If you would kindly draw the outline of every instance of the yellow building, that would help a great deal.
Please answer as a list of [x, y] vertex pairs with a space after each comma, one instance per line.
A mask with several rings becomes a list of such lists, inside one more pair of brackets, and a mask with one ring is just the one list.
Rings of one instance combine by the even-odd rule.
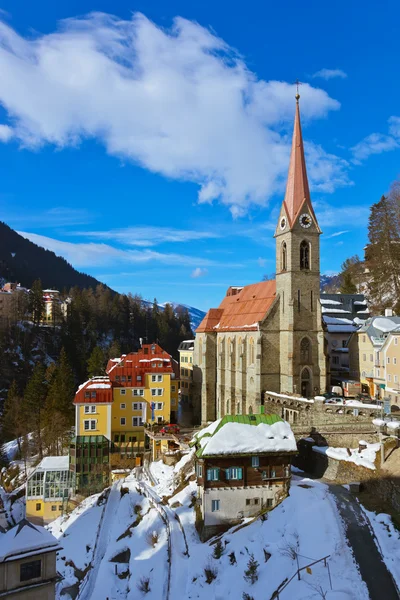
[[66, 511], [68, 500], [74, 487], [73, 480], [73, 475], [69, 470], [69, 456], [60, 456], [56, 457], [44, 457], [27, 480], [26, 495], [26, 518], [32, 522], [41, 525], [46, 524], [55, 519]]
[[350, 359], [350, 376], [362, 383], [362, 391], [369, 393], [373, 397], [381, 398], [390, 397], [394, 405], [400, 403], [400, 344], [398, 340], [400, 336], [400, 317], [393, 316], [389, 313], [384, 316], [369, 318], [364, 325], [356, 332], [352, 336], [349, 343]]
[[178, 348], [179, 356], [180, 389], [180, 401], [184, 404], [192, 405], [193, 367], [194, 340], [186, 340], [181, 342]]
[[76, 415], [75, 423], [76, 434], [71, 451], [71, 459], [79, 487], [84, 482], [88, 482], [91, 474], [96, 473], [100, 482], [104, 475], [105, 465], [116, 469], [130, 467], [140, 464], [145, 448], [145, 427], [167, 423], [177, 418], [179, 389], [178, 365], [171, 356], [156, 344], [143, 346], [139, 351], [110, 360], [106, 369], [107, 376], [92, 378], [80, 387], [74, 399]]

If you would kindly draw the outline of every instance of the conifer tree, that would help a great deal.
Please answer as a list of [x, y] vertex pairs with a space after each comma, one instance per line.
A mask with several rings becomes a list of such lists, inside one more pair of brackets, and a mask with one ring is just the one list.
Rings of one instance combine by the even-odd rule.
[[118, 341], [114, 340], [110, 347], [108, 351], [108, 358], [111, 359], [115, 358], [119, 358], [122, 354], [120, 345]]
[[388, 196], [382, 196], [379, 202], [372, 206], [370, 212], [368, 230], [369, 243], [366, 249], [365, 258], [371, 277], [370, 287], [372, 296], [379, 308], [385, 308], [385, 296], [400, 297], [400, 215], [398, 197], [395, 185]]
[[19, 455], [21, 455], [21, 445], [23, 436], [27, 433], [26, 426], [26, 422], [22, 415], [22, 398], [18, 390], [16, 382], [13, 381], [8, 391], [7, 397], [5, 401], [1, 421], [1, 427], [2, 437], [4, 440], [17, 439]]
[[90, 378], [96, 376], [104, 375], [105, 363], [105, 359], [103, 350], [99, 346], [95, 346], [89, 358], [87, 363], [88, 371], [88, 377]]
[[23, 406], [23, 414], [29, 429], [33, 434], [35, 443], [39, 454], [39, 458], [42, 459], [43, 452], [42, 430], [44, 423], [44, 408], [47, 395], [47, 385], [45, 368], [42, 363], [38, 363], [34, 369], [32, 375], [27, 384], [24, 395]]
[[250, 557], [248, 563], [247, 568], [244, 575], [244, 579], [249, 583], [252, 585], [258, 580], [258, 570], [259, 564], [255, 559], [254, 554], [250, 554]]
[[42, 285], [40, 279], [34, 281], [31, 289], [29, 293], [29, 309], [32, 315], [32, 320], [35, 325], [38, 325], [43, 317], [45, 308], [45, 305], [43, 297], [43, 292]]

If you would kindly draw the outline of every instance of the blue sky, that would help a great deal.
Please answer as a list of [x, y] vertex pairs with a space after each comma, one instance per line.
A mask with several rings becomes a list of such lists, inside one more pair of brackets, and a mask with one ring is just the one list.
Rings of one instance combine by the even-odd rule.
[[332, 5], [312, 1], [302, 5], [297, 2], [178, 2], [65, 1], [33, 3], [15, 0], [2, 2], [0, 36], [0, 142], [0, 219], [40, 244], [67, 258], [78, 269], [93, 275], [118, 291], [138, 293], [149, 299], [178, 301], [204, 309], [218, 305], [228, 286], [252, 283], [275, 271], [273, 231], [284, 193], [294, 112], [294, 79], [300, 78], [302, 120], [313, 203], [324, 234], [321, 239], [321, 269], [323, 273], [337, 272], [344, 258], [363, 251], [369, 206], [380, 199], [400, 173], [400, 95], [398, 33], [400, 6], [397, 2], [337, 2]]

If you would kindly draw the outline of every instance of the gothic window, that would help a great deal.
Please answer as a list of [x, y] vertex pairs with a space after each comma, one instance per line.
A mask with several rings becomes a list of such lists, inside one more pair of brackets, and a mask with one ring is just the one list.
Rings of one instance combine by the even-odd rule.
[[311, 343], [309, 339], [305, 337], [301, 340], [300, 347], [300, 362], [303, 364], [307, 364], [311, 363]]
[[253, 364], [255, 355], [254, 352], [254, 339], [252, 338], [250, 338], [249, 343], [249, 364]]
[[203, 342], [201, 338], [199, 341], [199, 364], [201, 365], [203, 362]]
[[225, 414], [228, 415], [229, 415], [229, 401], [227, 401], [226, 404], [226, 410]]
[[281, 248], [281, 271], [286, 271], [287, 269], [287, 247], [286, 242], [283, 242]]
[[303, 240], [300, 245], [300, 269], [305, 270], [309, 270], [310, 268], [310, 245], [307, 241]]
[[236, 414], [238, 414], [239, 416], [240, 412], [240, 402], [237, 403], [237, 407]]

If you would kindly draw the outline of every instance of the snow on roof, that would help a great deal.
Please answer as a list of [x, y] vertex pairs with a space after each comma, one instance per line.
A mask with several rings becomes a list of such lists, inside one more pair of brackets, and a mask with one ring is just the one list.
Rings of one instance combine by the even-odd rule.
[[320, 301], [321, 304], [326, 305], [339, 305], [343, 304], [341, 302], [329, 299], [325, 299], [321, 298]]
[[375, 470], [375, 463], [374, 465], [376, 454], [380, 448], [379, 442], [374, 444], [367, 444], [367, 448], [361, 451], [360, 453], [358, 449], [350, 449], [351, 455], [349, 456], [346, 448], [335, 448], [326, 446], [326, 447], [313, 446], [313, 451], [328, 456], [337, 460], [341, 460], [355, 463], [356, 465], [365, 467], [372, 470]]
[[111, 383], [93, 383], [89, 385], [88, 385], [86, 389], [107, 389], [111, 388]]
[[323, 319], [326, 324], [345, 325], [352, 325], [353, 321], [351, 319], [345, 318], [335, 317], [325, 316], [324, 314]]
[[[289, 424], [276, 415], [254, 415], [232, 416], [228, 415], [208, 429], [208, 435], [201, 435], [199, 441], [200, 447], [196, 455], [200, 456], [230, 455], [275, 452], [295, 452], [297, 448], [295, 439]], [[254, 424], [250, 423], [254, 417]]]
[[400, 428], [400, 422], [398, 421], [391, 421], [386, 423], [386, 427], [389, 429], [395, 430]]
[[49, 470], [69, 470], [69, 459], [68, 455], [65, 456], [50, 456], [43, 458], [41, 462], [37, 465], [36, 469]]
[[19, 557], [43, 550], [47, 552], [51, 550], [59, 550], [60, 546], [56, 538], [48, 531], [43, 527], [37, 525], [33, 525], [24, 519], [17, 525], [3, 534], [0, 534], [0, 562], [4, 562]]
[[382, 419], [378, 418], [377, 419], [373, 419], [372, 422], [375, 426], [380, 427], [385, 425], [386, 423], [386, 421]]
[[358, 328], [354, 325], [331, 325], [327, 324], [327, 329], [329, 333], [339, 333], [337, 332], [344, 333], [351, 333], [353, 332]]
[[354, 301], [354, 305], [357, 305], [366, 306], [367, 304], [366, 300], [362, 300], [364, 301]]
[[327, 308], [324, 306], [322, 306], [322, 313], [342, 313], [351, 314], [351, 311], [346, 310], [341, 308]]
[[389, 332], [396, 328], [399, 325], [386, 317], [377, 317], [379, 318], [375, 318], [373, 322], [373, 326], [380, 331], [385, 332]]

